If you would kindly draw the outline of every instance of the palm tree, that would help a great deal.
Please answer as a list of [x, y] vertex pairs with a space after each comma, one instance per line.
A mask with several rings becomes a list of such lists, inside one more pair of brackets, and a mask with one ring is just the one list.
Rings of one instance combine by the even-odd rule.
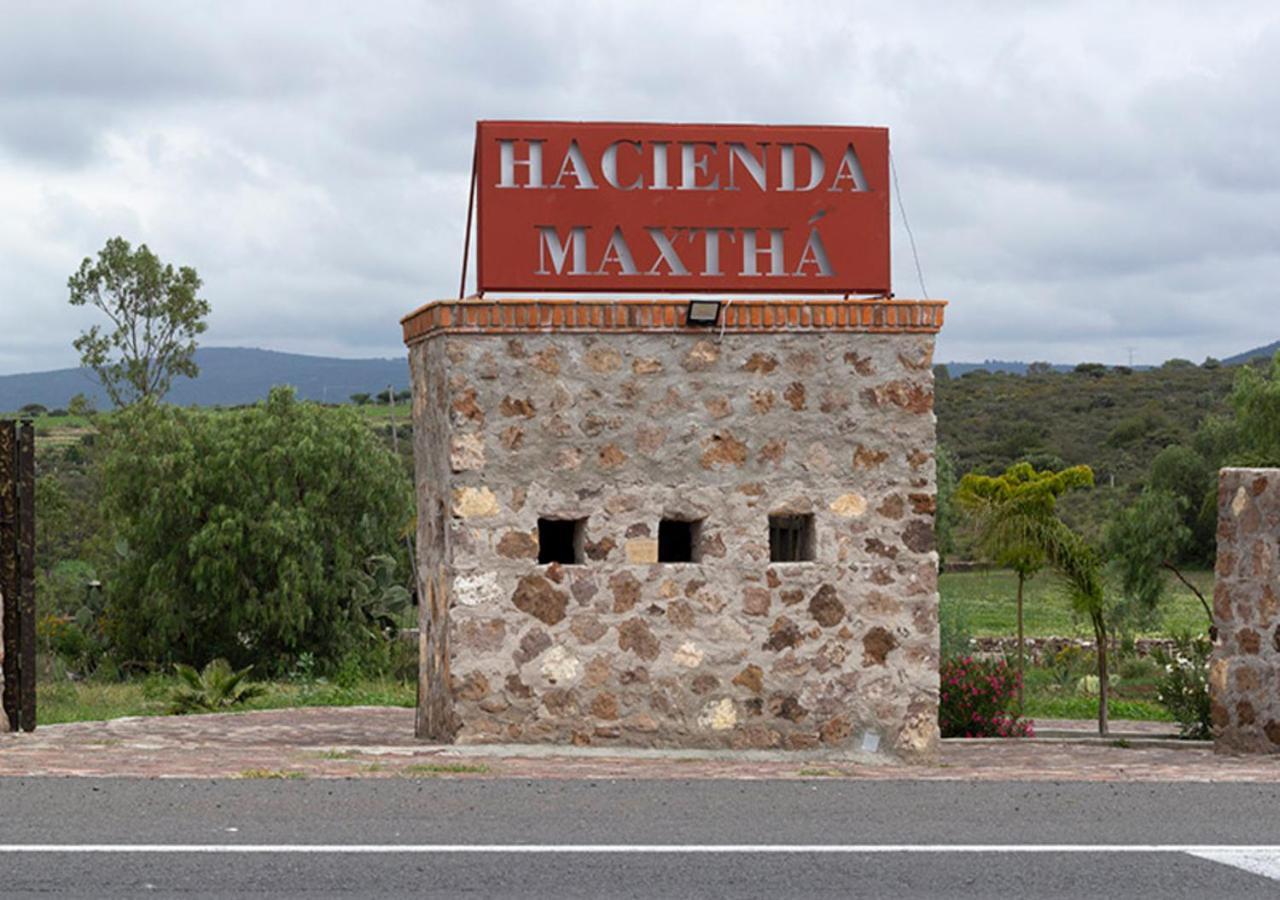
[[1030, 463], [1022, 462], [1009, 467], [1003, 474], [994, 477], [970, 473], [964, 476], [956, 490], [955, 501], [976, 520], [980, 548], [1001, 567], [1012, 569], [1017, 575], [1016, 613], [1017, 629], [1018, 712], [1022, 713], [1025, 658], [1024, 616], [1024, 590], [1026, 581], [1040, 571], [1048, 560], [1048, 554], [1038, 536], [1053, 523], [1057, 523], [1056, 499], [1072, 488], [1093, 486], [1093, 471], [1087, 466], [1077, 466], [1058, 471], [1049, 470], [1037, 471]]

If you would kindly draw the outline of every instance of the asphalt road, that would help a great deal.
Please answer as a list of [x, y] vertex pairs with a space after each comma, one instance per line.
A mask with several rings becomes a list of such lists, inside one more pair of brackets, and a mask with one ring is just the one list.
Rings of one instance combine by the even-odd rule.
[[[1266, 846], [1244, 862], [1280, 877], [1280, 786], [1248, 784], [1016, 784], [923, 782], [547, 781], [463, 780], [158, 781], [87, 779], [0, 779], [0, 896], [80, 897], [189, 896], [383, 896], [570, 897], [1045, 896], [1276, 897], [1280, 880], [1169, 848], [1195, 845]], [[1065, 845], [1052, 852], [1029, 852], [1045, 845]], [[1128, 849], [1096, 853], [1095, 844]], [[583, 845], [608, 845], [582, 853]]]

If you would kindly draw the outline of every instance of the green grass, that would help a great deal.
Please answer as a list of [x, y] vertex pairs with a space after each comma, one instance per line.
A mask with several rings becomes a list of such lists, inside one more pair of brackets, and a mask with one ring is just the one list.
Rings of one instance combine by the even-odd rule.
[[[64, 680], [41, 682], [38, 687], [37, 712], [39, 724], [102, 720], [130, 716], [165, 715], [168, 704], [168, 694], [179, 684], [175, 678], [152, 677], [142, 680], [134, 680], [117, 683], [75, 682]], [[417, 687], [412, 683], [386, 679], [369, 679], [346, 688], [324, 683], [310, 685], [285, 682], [270, 682], [264, 695], [236, 708], [241, 711], [323, 706], [383, 706], [414, 707]]]
[[450, 763], [448, 764], [417, 764], [406, 766], [399, 771], [401, 775], [416, 777], [426, 776], [431, 777], [443, 774], [483, 774], [489, 771], [486, 765], [478, 764]]
[[[940, 576], [941, 604], [946, 612], [959, 613], [959, 618], [974, 636], [1010, 636], [1016, 634], [1016, 576], [1006, 569], [981, 572], [947, 573]], [[1027, 582], [1024, 594], [1024, 626], [1027, 637], [1093, 637], [1088, 621], [1075, 615], [1051, 574], [1044, 573]], [[1184, 631], [1199, 633], [1206, 631], [1207, 620], [1201, 603], [1189, 590], [1169, 575], [1169, 590], [1156, 627], [1143, 634], [1165, 636]], [[1209, 571], [1194, 571], [1185, 574], [1210, 599], [1213, 591], [1213, 573]]]

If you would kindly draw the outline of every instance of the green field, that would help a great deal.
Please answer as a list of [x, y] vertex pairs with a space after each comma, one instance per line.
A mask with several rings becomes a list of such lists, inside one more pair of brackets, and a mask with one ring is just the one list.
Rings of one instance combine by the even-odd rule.
[[[941, 574], [939, 587], [944, 615], [951, 613], [974, 636], [1013, 636], [1016, 632], [1016, 575], [1006, 570]], [[1088, 621], [1074, 614], [1060, 587], [1051, 574], [1044, 573], [1027, 582], [1024, 597], [1024, 626], [1027, 637], [1093, 637]], [[1199, 600], [1184, 586], [1169, 575], [1169, 592], [1154, 627], [1138, 631], [1141, 636], [1167, 636], [1181, 632], [1202, 633], [1207, 630], [1207, 619]], [[1210, 570], [1185, 573], [1212, 603], [1213, 574]]]

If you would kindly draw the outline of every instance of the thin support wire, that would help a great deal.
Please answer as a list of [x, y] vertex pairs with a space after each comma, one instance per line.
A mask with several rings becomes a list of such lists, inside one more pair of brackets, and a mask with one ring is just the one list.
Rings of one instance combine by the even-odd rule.
[[895, 161], [891, 150], [889, 156], [894, 190], [904, 225], [906, 229], [916, 270], [922, 293], [923, 299], [929, 299], [929, 294], [925, 282], [914, 236], [908, 219], [899, 184]]

